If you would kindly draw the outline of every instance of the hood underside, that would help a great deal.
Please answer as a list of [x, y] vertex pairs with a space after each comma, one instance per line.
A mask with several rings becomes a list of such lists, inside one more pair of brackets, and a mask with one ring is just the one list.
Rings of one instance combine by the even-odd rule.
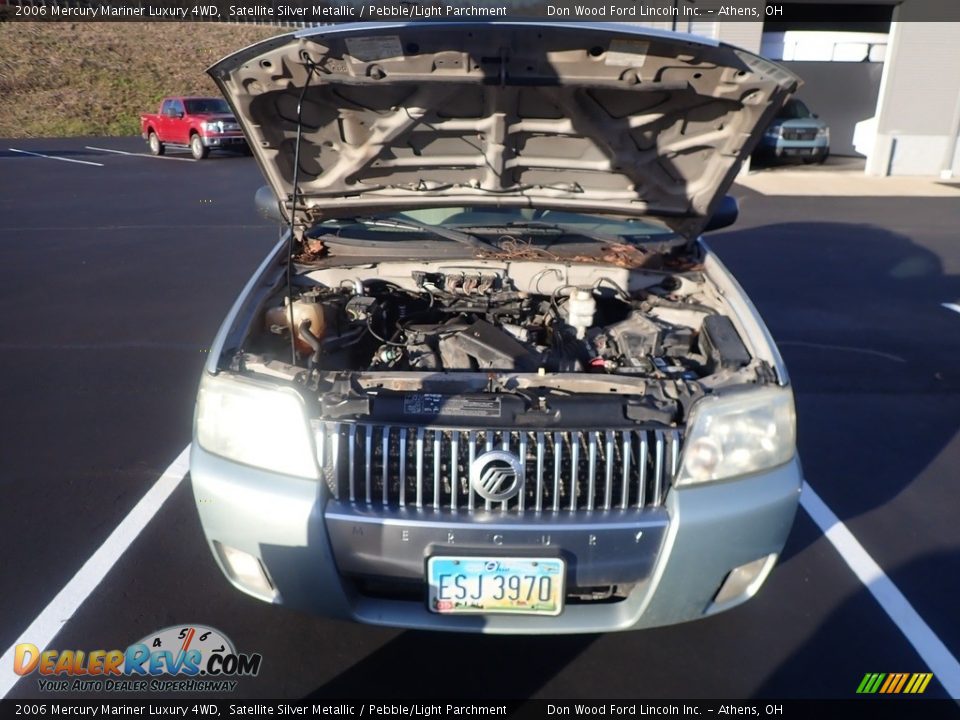
[[509, 206], [660, 216], [679, 233], [693, 238], [702, 229], [761, 134], [800, 82], [789, 70], [740, 49], [691, 36], [613, 25], [507, 23], [346, 25], [313, 29], [260, 42], [221, 61], [208, 70], [234, 109], [267, 180], [289, 215], [293, 190], [298, 116], [302, 127], [296, 224], [304, 227], [321, 218], [426, 207]]

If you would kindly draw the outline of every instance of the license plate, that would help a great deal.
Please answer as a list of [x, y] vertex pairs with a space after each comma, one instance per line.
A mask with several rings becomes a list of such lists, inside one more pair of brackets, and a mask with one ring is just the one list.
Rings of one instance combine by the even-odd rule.
[[559, 615], [562, 610], [564, 594], [565, 564], [559, 558], [467, 557], [437, 556], [428, 559], [427, 567], [430, 611], [443, 614], [500, 613], [538, 615]]

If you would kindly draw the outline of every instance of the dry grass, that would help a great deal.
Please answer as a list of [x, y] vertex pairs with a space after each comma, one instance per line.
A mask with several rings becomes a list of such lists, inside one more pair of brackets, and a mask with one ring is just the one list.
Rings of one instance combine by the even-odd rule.
[[160, 99], [167, 94], [220, 94], [203, 70], [222, 57], [249, 44], [282, 32], [277, 27], [215, 23], [99, 23], [48, 23], [0, 22], [0, 137], [50, 137], [88, 135], [127, 135], [139, 133], [139, 113], [156, 111]]

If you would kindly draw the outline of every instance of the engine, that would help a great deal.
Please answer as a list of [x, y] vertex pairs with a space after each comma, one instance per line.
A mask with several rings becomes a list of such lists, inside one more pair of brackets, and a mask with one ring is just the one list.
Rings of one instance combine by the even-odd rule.
[[342, 283], [335, 287], [315, 285], [301, 289], [291, 305], [275, 303], [265, 311], [260, 353], [290, 358], [291, 333], [299, 365], [319, 370], [452, 372], [597, 373], [695, 380], [725, 368], [735, 369], [749, 363], [750, 356], [728, 318], [701, 305], [670, 298], [670, 276], [666, 276], [663, 286], [631, 294], [612, 282], [596, 282], [591, 285], [556, 285], [549, 293], [519, 291], [500, 273], [413, 272], [406, 283], [377, 279]]

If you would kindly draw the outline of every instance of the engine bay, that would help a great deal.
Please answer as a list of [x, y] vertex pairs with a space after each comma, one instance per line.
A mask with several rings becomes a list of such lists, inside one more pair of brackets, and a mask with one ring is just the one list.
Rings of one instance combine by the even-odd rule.
[[[290, 296], [281, 288], [268, 297], [245, 342], [242, 356], [244, 369], [303, 382], [320, 393], [326, 416], [370, 414], [370, 402], [350, 403], [367, 395], [376, 395], [379, 410], [409, 419], [410, 402], [429, 405], [430, 399], [403, 400], [412, 393], [436, 393], [448, 399], [457, 396], [455, 416], [483, 418], [482, 402], [471, 412], [469, 400], [493, 393], [515, 394], [519, 413], [563, 404], [576, 396], [591, 395], [601, 408], [613, 401], [646, 408], [633, 413], [638, 420], [659, 419], [668, 424], [683, 416], [682, 408], [715, 386], [761, 381], [770, 374], [766, 364], [752, 357], [729, 316], [721, 312], [723, 300], [700, 271], [670, 272], [568, 264], [473, 262], [466, 264], [397, 261], [315, 269], [297, 275]], [[390, 393], [396, 393], [400, 409], [388, 411]], [[630, 410], [616, 415], [630, 418]]]
[[410, 278], [417, 288], [412, 290], [385, 280], [347, 282], [335, 287], [318, 285], [299, 291], [291, 304], [273, 305], [264, 314], [263, 352], [288, 353], [290, 326], [293, 319], [298, 363], [316, 370], [433, 371], [502, 371], [548, 373], [603, 373], [698, 380], [722, 369], [735, 369], [750, 363], [750, 355], [729, 319], [700, 304], [670, 298], [670, 292], [680, 284], [668, 276], [658, 285], [632, 295], [607, 278], [589, 286], [559, 285], [551, 292], [542, 294], [519, 291], [498, 274], [413, 271]]

